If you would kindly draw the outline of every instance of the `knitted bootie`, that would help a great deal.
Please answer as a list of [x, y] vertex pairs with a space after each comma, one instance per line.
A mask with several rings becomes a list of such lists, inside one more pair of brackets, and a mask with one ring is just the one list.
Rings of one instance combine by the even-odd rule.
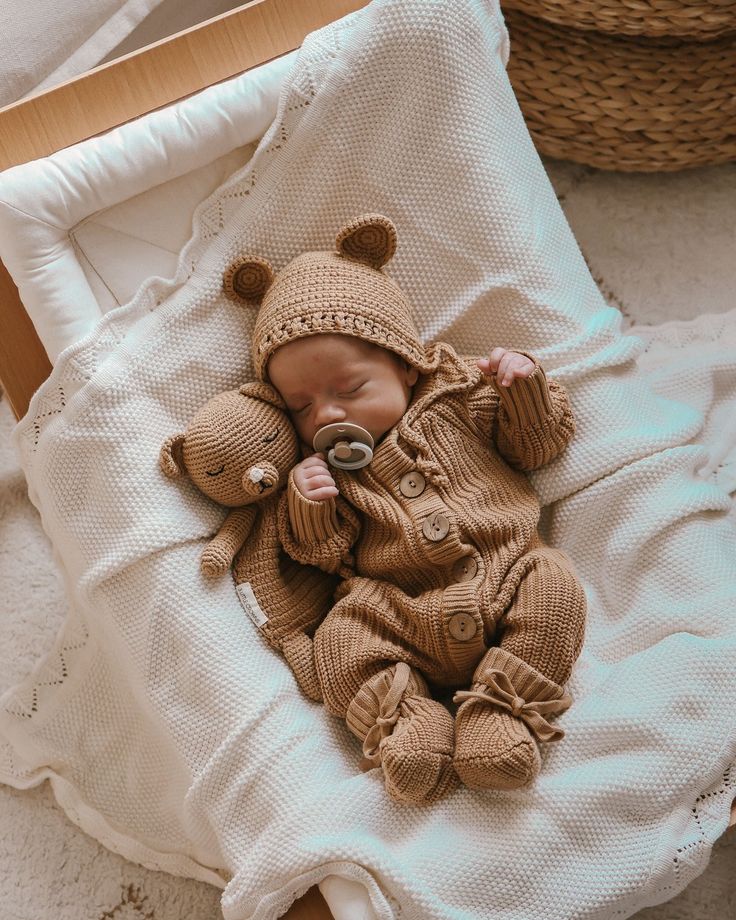
[[455, 718], [456, 740], [454, 759], [455, 771], [464, 784], [472, 788], [514, 789], [529, 783], [539, 772], [541, 761], [537, 742], [559, 740], [565, 732], [551, 726], [545, 718], [546, 714], [556, 715], [567, 709], [571, 702], [561, 688], [519, 658], [501, 648], [491, 648], [476, 670], [471, 690], [455, 693], [454, 702], [461, 703]]
[[442, 704], [428, 697], [427, 685], [422, 677], [405, 663], [400, 662], [372, 676], [360, 689], [348, 707], [346, 721], [349, 728], [363, 743], [364, 759], [361, 766], [367, 770], [381, 764], [387, 791], [394, 800], [409, 804], [427, 804], [437, 801], [459, 785], [452, 764], [454, 741], [454, 725], [452, 717]]

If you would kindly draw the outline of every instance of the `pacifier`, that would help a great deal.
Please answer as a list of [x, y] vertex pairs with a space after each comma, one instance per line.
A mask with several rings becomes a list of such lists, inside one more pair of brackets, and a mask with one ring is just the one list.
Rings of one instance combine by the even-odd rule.
[[362, 468], [370, 463], [373, 457], [374, 439], [368, 431], [360, 426], [350, 423], [334, 423], [322, 427], [316, 433], [313, 440], [314, 451], [326, 453], [328, 463], [336, 468], [349, 470]]

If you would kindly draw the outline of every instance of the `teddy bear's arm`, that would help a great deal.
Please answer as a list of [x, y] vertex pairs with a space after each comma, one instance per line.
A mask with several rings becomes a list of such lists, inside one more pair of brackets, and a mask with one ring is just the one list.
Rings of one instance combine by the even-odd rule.
[[235, 556], [246, 540], [253, 526], [258, 510], [257, 505], [249, 505], [233, 509], [228, 514], [218, 532], [205, 548], [202, 554], [200, 565], [204, 574], [211, 575], [222, 575], [229, 569]]

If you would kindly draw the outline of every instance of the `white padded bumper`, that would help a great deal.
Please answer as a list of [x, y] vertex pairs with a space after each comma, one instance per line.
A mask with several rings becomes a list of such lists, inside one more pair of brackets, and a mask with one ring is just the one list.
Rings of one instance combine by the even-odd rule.
[[212, 86], [192, 97], [42, 159], [23, 164], [0, 173], [0, 257], [20, 290], [21, 299], [53, 364], [64, 349], [87, 335], [105, 310], [131, 299], [140, 283], [153, 275], [173, 276], [180, 249], [189, 237], [193, 210], [241, 163], [243, 147], [260, 139], [275, 116], [280, 89], [296, 51], [227, 82]]

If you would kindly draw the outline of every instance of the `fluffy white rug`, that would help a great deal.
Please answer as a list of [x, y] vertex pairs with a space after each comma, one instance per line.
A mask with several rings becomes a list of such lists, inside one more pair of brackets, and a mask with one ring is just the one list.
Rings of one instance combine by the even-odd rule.
[[[733, 297], [733, 242], [736, 237], [736, 165], [657, 176], [625, 176], [549, 161], [547, 169], [592, 272], [607, 300], [621, 310], [629, 324], [657, 325], [670, 320], [693, 320], [702, 313], [723, 313], [736, 308]], [[0, 785], [0, 920], [189, 920], [211, 920], [220, 916], [218, 891], [203, 884], [140, 868], [109, 852], [73, 826], [57, 808], [46, 786], [21, 793]], [[49, 646], [65, 614], [64, 590], [34, 508], [27, 501], [24, 479], [7, 439], [13, 423], [6, 403], [0, 404], [0, 692], [20, 679]], [[638, 913], [637, 920], [719, 920], [736, 915], [736, 831], [720, 840], [707, 871], [673, 902]]]

